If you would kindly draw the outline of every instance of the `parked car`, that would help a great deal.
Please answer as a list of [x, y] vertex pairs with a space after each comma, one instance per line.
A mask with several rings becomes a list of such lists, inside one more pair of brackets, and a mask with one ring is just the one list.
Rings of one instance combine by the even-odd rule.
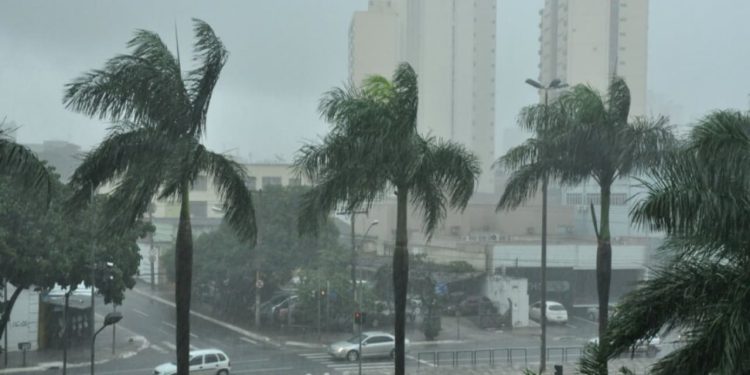
[[[563, 305], [557, 302], [551, 301], [546, 301], [546, 318], [547, 322], [552, 323], [566, 324], [568, 320], [568, 316], [567, 311]], [[541, 308], [542, 302], [540, 301], [531, 305], [529, 309], [529, 317], [533, 320], [541, 322]]]
[[[361, 341], [361, 350], [362, 358], [385, 357], [393, 358], [395, 355], [395, 338], [390, 334], [383, 332], [372, 331], [370, 332], [364, 332], [347, 340], [333, 343], [328, 348], [328, 352], [333, 358], [340, 359], [345, 359], [349, 361], [358, 361], [360, 354], [360, 339]], [[405, 338], [405, 346], [407, 353], [409, 346], [409, 340]]]
[[458, 304], [458, 309], [462, 315], [484, 315], [495, 314], [497, 313], [497, 309], [489, 298], [485, 296], [476, 295], [466, 297], [463, 301]]
[[[599, 309], [598, 305], [593, 307], [589, 307], [586, 311], [586, 317], [590, 320], [596, 322], [599, 320]], [[615, 304], [609, 304], [608, 312], [608, 316], [611, 318], [615, 308]]]
[[[638, 340], [632, 347], [632, 350], [639, 353], [645, 353], [649, 357], [653, 357], [660, 351], [661, 339], [657, 334], [651, 338]], [[589, 340], [589, 343], [593, 343], [598, 345], [599, 341], [598, 337]]]
[[[228, 375], [231, 369], [231, 364], [229, 358], [223, 351], [216, 349], [206, 349], [202, 350], [197, 350], [189, 352], [189, 370], [191, 374], [195, 374]], [[177, 373], [177, 367], [175, 362], [170, 362], [159, 365], [155, 368], [153, 374], [156, 375], [173, 375]]]
[[[273, 322], [279, 304], [283, 302], [291, 296], [291, 294], [284, 293], [280, 294], [276, 294], [268, 300], [260, 304], [261, 321], [265, 323]], [[254, 312], [254, 309], [250, 310]]]

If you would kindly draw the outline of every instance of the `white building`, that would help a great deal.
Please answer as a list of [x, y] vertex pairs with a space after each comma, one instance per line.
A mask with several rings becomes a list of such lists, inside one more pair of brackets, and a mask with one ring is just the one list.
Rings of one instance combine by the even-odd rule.
[[588, 84], [604, 93], [613, 74], [624, 77], [631, 91], [631, 115], [647, 115], [646, 106], [648, 13], [649, 0], [545, 0], [544, 9], [540, 11], [540, 81], [545, 84], [556, 78], [571, 85], [580, 84]]
[[350, 77], [355, 84], [374, 73], [390, 78], [397, 64], [404, 61], [410, 63], [419, 76], [419, 101], [418, 128], [422, 134], [462, 143], [479, 157], [483, 171], [478, 191], [492, 193], [494, 189], [490, 168], [495, 156], [494, 137], [496, 0], [371, 0], [367, 11], [354, 13], [350, 29]]
[[[35, 291], [27, 289], [20, 293], [11, 312], [10, 318], [8, 322], [0, 343], [0, 347], [5, 347], [6, 342], [9, 351], [18, 351], [18, 344], [24, 342], [30, 343], [31, 347], [30, 350], [37, 350], [38, 346], [39, 303], [39, 293]], [[11, 285], [6, 283], [7, 289], [7, 294], [9, 299], [15, 288]]]

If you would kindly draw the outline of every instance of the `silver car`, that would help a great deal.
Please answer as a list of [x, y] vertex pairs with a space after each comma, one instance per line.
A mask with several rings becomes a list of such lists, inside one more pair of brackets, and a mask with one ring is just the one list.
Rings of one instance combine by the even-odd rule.
[[[346, 359], [350, 361], [355, 361], [359, 359], [360, 353], [360, 347], [359, 342], [361, 341], [362, 358], [385, 357], [393, 358], [395, 355], [395, 339], [393, 335], [383, 332], [363, 332], [361, 335], [355, 336], [345, 341], [335, 342], [328, 347], [328, 353], [333, 357], [339, 359]], [[405, 338], [405, 348], [408, 353], [409, 340]]]

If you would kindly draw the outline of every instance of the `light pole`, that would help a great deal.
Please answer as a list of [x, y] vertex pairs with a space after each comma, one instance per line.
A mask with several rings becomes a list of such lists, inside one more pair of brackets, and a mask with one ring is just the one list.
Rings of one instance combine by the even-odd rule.
[[114, 312], [108, 313], [105, 317], [102, 327], [97, 330], [93, 335], [91, 345], [91, 353], [90, 374], [94, 375], [95, 357], [95, 344], [96, 336], [105, 328], [110, 325], [113, 325], [120, 321], [123, 317], [121, 312]]
[[[356, 267], [356, 252], [353, 252], [352, 268], [353, 282], [355, 292], [354, 296], [355, 300], [355, 304], [357, 307], [357, 311], [360, 311], [360, 306], [357, 300], [357, 294], [356, 271], [354, 267]], [[358, 374], [361, 375], [362, 373], [362, 352], [361, 348], [362, 334], [361, 335], [362, 330], [363, 320], [361, 320], [359, 326], [359, 335], [358, 339], [359, 343], [358, 356]], [[374, 226], [378, 225], [379, 221], [374, 219], [369, 225], [364, 234], [360, 243], [360, 248], [363, 244], [365, 239], [369, 233], [369, 232]], [[360, 312], [360, 316], [363, 317], [365, 316]]]
[[[541, 334], [540, 373], [544, 373], [546, 366], [546, 328], [547, 324], [546, 317], [546, 274], [547, 252], [546, 246], [547, 234], [547, 200], [548, 176], [545, 172], [542, 183], [542, 213], [541, 246], [541, 316], [540, 318]], [[549, 126], [549, 108], [548, 95], [550, 90], [561, 89], [568, 86], [559, 79], [553, 79], [547, 87], [532, 79], [528, 79], [524, 82], [535, 88], [544, 92], [544, 116], [545, 126]]]

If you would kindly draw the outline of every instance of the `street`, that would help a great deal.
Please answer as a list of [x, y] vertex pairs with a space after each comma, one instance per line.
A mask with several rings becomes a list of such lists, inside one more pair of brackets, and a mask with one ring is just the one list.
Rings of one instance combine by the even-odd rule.
[[[357, 374], [359, 363], [331, 359], [322, 345], [285, 342], [265, 342], [264, 337], [205, 315], [193, 313], [191, 317], [191, 349], [217, 348], [228, 354], [233, 374], [293, 374], [310, 375]], [[425, 342], [420, 331], [411, 329], [407, 333], [412, 345], [406, 359], [407, 371], [414, 372], [417, 368], [426, 369], [437, 367], [480, 367], [499, 366], [519, 368], [538, 361], [539, 355], [538, 327], [523, 328], [508, 332], [478, 329], [467, 319], [446, 318], [443, 319], [443, 329], [436, 342]], [[143, 336], [146, 340], [143, 349], [126, 358], [120, 358], [97, 364], [96, 374], [137, 374], [152, 373], [156, 365], [174, 360], [175, 344], [174, 304], [167, 300], [148, 296], [148, 287], [142, 284], [128, 292], [123, 305], [117, 308], [125, 316], [116, 329], [119, 338]], [[548, 330], [549, 363], [566, 363], [571, 366], [580, 355], [580, 348], [592, 337], [596, 335], [596, 323], [579, 318], [572, 318], [567, 325], [551, 325]], [[362, 368], [365, 374], [388, 374], [393, 367], [392, 360], [384, 359], [363, 359]], [[106, 347], [112, 343], [112, 329], [105, 329], [97, 339], [97, 347]], [[90, 373], [88, 366], [77, 366], [67, 370], [73, 375]], [[97, 313], [103, 315], [111, 311], [111, 307], [98, 304]], [[54, 369], [35, 373], [47, 374], [60, 370]], [[663, 355], [670, 350], [662, 350], [659, 355]]]

